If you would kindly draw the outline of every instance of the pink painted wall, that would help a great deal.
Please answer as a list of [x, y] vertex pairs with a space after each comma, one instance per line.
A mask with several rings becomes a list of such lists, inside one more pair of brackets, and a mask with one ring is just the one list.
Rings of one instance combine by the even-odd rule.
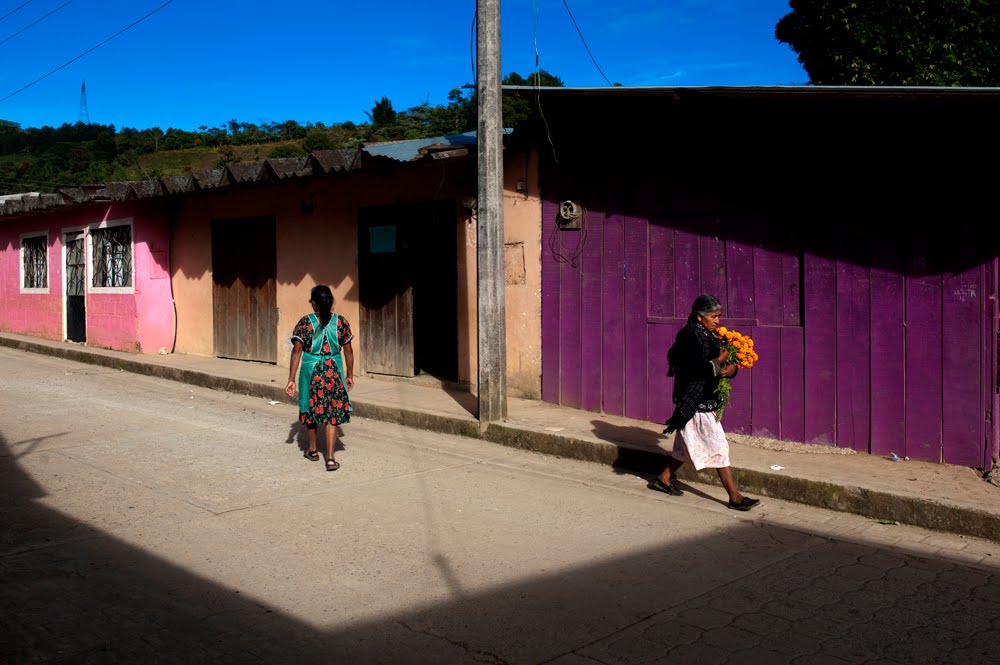
[[[134, 287], [131, 293], [102, 293], [91, 290], [88, 273], [86, 304], [87, 345], [130, 352], [169, 352], [173, 346], [174, 316], [169, 275], [169, 219], [154, 206], [141, 207], [114, 203], [44, 212], [14, 220], [0, 220], [0, 330], [55, 340], [65, 340], [64, 303], [64, 261], [62, 239], [64, 231], [95, 226], [104, 221], [132, 219]], [[20, 234], [47, 231], [49, 248], [48, 293], [20, 293]]]
[[[63, 330], [61, 237], [58, 223], [54, 220], [35, 217], [24, 220], [15, 220], [4, 223], [0, 219], [0, 330], [44, 338], [60, 340], [64, 338]], [[48, 233], [48, 293], [20, 293], [20, 236], [26, 233]]]

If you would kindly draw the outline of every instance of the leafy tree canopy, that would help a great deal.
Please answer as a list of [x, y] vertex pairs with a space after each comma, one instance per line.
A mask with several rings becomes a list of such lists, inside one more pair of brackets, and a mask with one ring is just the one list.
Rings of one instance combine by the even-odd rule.
[[776, 24], [776, 39], [791, 46], [814, 85], [946, 86], [988, 87], [1000, 85], [1000, 1], [986, 0], [789, 0], [791, 11]]
[[[260, 124], [243, 122], [233, 118], [216, 127], [200, 126], [197, 131], [156, 127], [141, 129], [80, 123], [22, 129], [14, 123], [0, 123], [0, 194], [28, 191], [52, 191], [68, 186], [117, 180], [135, 180], [183, 173], [268, 157], [298, 157], [320, 149], [355, 148], [366, 142], [413, 139], [455, 134], [477, 128], [477, 108], [475, 94], [468, 85], [452, 89], [446, 105], [421, 104], [397, 113], [387, 95], [378, 100], [367, 114], [370, 122], [358, 125], [350, 121], [332, 125], [289, 121]], [[505, 127], [517, 127], [531, 115], [533, 102], [527, 97], [518, 98], [507, 95], [503, 98], [503, 121]], [[560, 78], [541, 70], [525, 78], [513, 71], [502, 80], [505, 85], [532, 86], [563, 86]]]

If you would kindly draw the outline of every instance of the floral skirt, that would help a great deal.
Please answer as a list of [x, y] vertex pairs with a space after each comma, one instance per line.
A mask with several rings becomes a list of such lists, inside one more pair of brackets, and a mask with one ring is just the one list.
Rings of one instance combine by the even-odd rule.
[[676, 434], [672, 455], [678, 461], [692, 464], [697, 471], [706, 468], [724, 468], [730, 466], [728, 442], [724, 431], [714, 412], [697, 412], [694, 417]]
[[307, 425], [328, 424], [326, 425], [342, 425], [350, 422], [350, 415], [351, 407], [347, 391], [334, 360], [329, 357], [316, 363], [309, 381], [309, 412], [300, 412], [299, 420]]

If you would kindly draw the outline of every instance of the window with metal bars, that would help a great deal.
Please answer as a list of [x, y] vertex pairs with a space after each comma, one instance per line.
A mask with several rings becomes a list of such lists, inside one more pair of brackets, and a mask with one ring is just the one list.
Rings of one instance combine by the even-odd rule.
[[48, 265], [47, 248], [47, 236], [42, 236], [23, 238], [21, 242], [23, 273], [22, 289], [48, 289], [47, 278]]
[[132, 237], [130, 224], [119, 226], [94, 229], [90, 233], [92, 243], [93, 261], [93, 272], [92, 287], [132, 287]]

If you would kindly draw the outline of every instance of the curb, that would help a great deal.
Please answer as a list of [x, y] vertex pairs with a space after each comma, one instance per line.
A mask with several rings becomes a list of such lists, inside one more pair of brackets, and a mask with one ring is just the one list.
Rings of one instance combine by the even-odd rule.
[[[733, 474], [742, 489], [768, 497], [925, 528], [1000, 542], [1000, 516], [986, 511], [851, 486], [774, 474], [733, 466]], [[541, 432], [505, 423], [490, 423], [484, 430], [474, 417], [466, 419], [360, 401], [352, 401], [356, 416], [424, 430], [456, 435], [547, 455], [608, 465], [650, 475], [657, 475], [665, 465], [666, 455], [609, 443]], [[74, 349], [0, 337], [0, 345], [17, 350], [54, 356], [78, 362], [167, 379], [192, 385], [294, 404], [281, 387], [148, 363]], [[720, 482], [714, 472], [683, 467], [678, 474], [679, 480], [719, 486]]]

